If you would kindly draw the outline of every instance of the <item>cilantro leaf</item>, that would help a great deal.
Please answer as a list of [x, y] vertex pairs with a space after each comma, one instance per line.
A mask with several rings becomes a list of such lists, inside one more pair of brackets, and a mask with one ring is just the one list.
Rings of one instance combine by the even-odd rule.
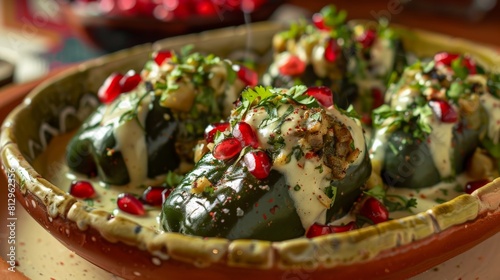
[[378, 185], [364, 192], [364, 194], [371, 196], [383, 202], [383, 203], [387, 208], [389, 212], [399, 211], [406, 210], [410, 211], [410, 208], [416, 207], [417, 203], [416, 199], [412, 198], [408, 199], [402, 196], [390, 194], [388, 194], [382, 185]]
[[453, 69], [455, 76], [456, 76], [461, 79], [464, 80], [466, 79], [469, 73], [468, 69], [464, 65], [464, 60], [463, 56], [459, 56], [459, 57], [451, 62], [451, 68]]
[[385, 198], [386, 192], [382, 185], [376, 185], [376, 186], [366, 191], [364, 191], [364, 194], [368, 195], [382, 201]]
[[183, 175], [180, 175], [171, 171], [169, 171], [166, 176], [165, 179], [165, 184], [169, 187], [175, 187], [181, 182], [184, 177]]

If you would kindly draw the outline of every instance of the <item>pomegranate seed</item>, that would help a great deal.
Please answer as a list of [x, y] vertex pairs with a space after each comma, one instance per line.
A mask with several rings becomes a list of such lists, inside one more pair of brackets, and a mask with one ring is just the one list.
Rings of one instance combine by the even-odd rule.
[[241, 143], [242, 147], [250, 146], [254, 148], [257, 148], [259, 143], [256, 135], [253, 129], [248, 123], [244, 122], [238, 122], [233, 129], [232, 133], [235, 138]]
[[169, 188], [157, 186], [149, 186], [144, 192], [141, 197], [144, 202], [150, 205], [155, 206], [160, 206], [163, 202], [163, 192], [167, 190], [172, 190]]
[[376, 38], [376, 33], [374, 30], [370, 29], [367, 30], [357, 38], [355, 39], [364, 47], [362, 48], [367, 48], [372, 46]]
[[343, 225], [323, 225], [316, 223], [313, 224], [309, 229], [306, 234], [306, 237], [309, 238], [320, 236], [333, 233], [339, 233], [348, 231], [353, 230], [357, 228], [356, 224], [353, 220], [347, 224]]
[[357, 227], [356, 223], [353, 221], [352, 221], [347, 224], [343, 225], [335, 225], [330, 226], [332, 233], [337, 233], [350, 231], [356, 229]]
[[490, 180], [486, 179], [481, 179], [479, 180], [467, 182], [467, 183], [465, 186], [465, 193], [470, 194], [481, 187], [491, 182]]
[[371, 126], [373, 121], [370, 113], [363, 113], [361, 116], [361, 121], [363, 124]]
[[244, 66], [240, 65], [235, 65], [233, 68], [237, 73], [238, 78], [246, 84], [244, 85], [251, 86], [256, 86], [258, 83], [258, 74], [254, 71]]
[[369, 219], [375, 224], [377, 224], [388, 220], [389, 216], [389, 213], [386, 207], [378, 200], [376, 198], [370, 197], [364, 203], [361, 209], [360, 210], [360, 214], [365, 217]]
[[314, 13], [312, 17], [313, 24], [320, 30], [325, 30], [327, 31], [331, 29], [327, 26], [325, 24], [323, 15], [320, 13]]
[[373, 103], [372, 101], [372, 109], [375, 109], [379, 107], [384, 104], [384, 99], [382, 91], [378, 88], [375, 87], [371, 89]]
[[448, 102], [441, 100], [431, 100], [430, 102], [429, 100], [429, 105], [433, 110], [436, 115], [436, 116], [440, 118], [441, 122], [446, 123], [453, 123], [457, 122], [458, 118], [458, 114], [457, 113], [454, 109]]
[[467, 57], [465, 57], [463, 62], [471, 75], [477, 74], [477, 68], [475, 63], [471, 58]]
[[135, 197], [134, 195], [127, 193], [122, 193], [118, 195], [117, 204], [118, 208], [123, 211], [130, 214], [141, 216], [145, 214], [144, 206], [143, 205], [140, 200]]
[[83, 199], [90, 198], [95, 196], [95, 191], [91, 183], [87, 181], [79, 180], [81, 181], [74, 181], [71, 183], [69, 192], [72, 196]]
[[330, 38], [327, 43], [325, 50], [324, 56], [325, 60], [331, 63], [335, 62], [340, 53], [340, 49], [335, 39], [331, 38]]
[[[436, 54], [435, 53], [434, 60], [437, 65], [442, 65], [451, 66], [451, 63], [455, 60], [459, 58], [461, 56], [458, 54], [451, 53], [445, 52], [441, 52]], [[463, 66], [465, 66], [468, 70], [470, 75], [471, 74], [476, 74], [477, 72], [476, 66], [474, 61], [469, 57], [464, 57], [463, 60]]]
[[245, 165], [248, 169], [250, 173], [260, 180], [267, 178], [270, 172], [271, 168], [271, 161], [268, 155], [264, 151], [258, 150], [256, 151], [252, 151], [246, 154], [243, 159]]
[[310, 226], [306, 234], [307, 239], [308, 238], [311, 238], [328, 234], [332, 233], [331, 227], [327, 225], [323, 225], [316, 223], [314, 223], [314, 224]]
[[216, 159], [223, 160], [231, 159], [232, 158], [240, 153], [242, 149], [241, 143], [235, 138], [226, 138], [219, 143], [215, 146], [213, 151], [213, 155]]
[[120, 79], [119, 83], [121, 90], [121, 92], [129, 92], [136, 88], [138, 85], [142, 80], [141, 76], [133, 70], [130, 70]]
[[154, 58], [153, 58], [157, 65], [161, 66], [164, 62], [166, 60], [172, 57], [173, 55], [172, 51], [168, 50], [162, 50], [160, 51], [159, 51], [154, 54]]
[[323, 86], [312, 86], [307, 89], [306, 94], [313, 97], [324, 107], [329, 107], [333, 105], [333, 95], [329, 87]]
[[319, 155], [312, 151], [308, 152], [303, 156], [307, 159], [311, 159], [318, 156]]
[[446, 52], [441, 52], [436, 54], [435, 53], [434, 60], [437, 64], [442, 64], [448, 66], [450, 66], [452, 61], [458, 58], [459, 56], [459, 54], [454, 54]]
[[223, 122], [225, 123], [215, 123], [210, 125], [205, 129], [205, 133], [204, 137], [207, 143], [212, 143], [214, 140], [215, 135], [217, 131], [223, 132], [227, 130], [230, 126], [231, 125], [227, 122]]
[[304, 72], [306, 67], [306, 63], [299, 58], [300, 57], [293, 55], [289, 55], [284, 61], [278, 68], [280, 74], [290, 76], [296, 76], [300, 75]]
[[122, 92], [120, 85], [120, 81], [123, 77], [123, 75], [119, 73], [113, 73], [108, 77], [98, 91], [98, 96], [99, 100], [103, 103], [108, 104], [115, 100]]

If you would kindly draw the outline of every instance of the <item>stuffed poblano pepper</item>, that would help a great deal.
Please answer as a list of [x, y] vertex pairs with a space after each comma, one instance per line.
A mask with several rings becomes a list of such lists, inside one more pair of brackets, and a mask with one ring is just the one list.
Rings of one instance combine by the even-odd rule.
[[276, 89], [260, 87], [248, 88], [243, 92], [238, 106], [233, 110], [228, 122], [208, 127], [205, 142], [205, 154], [164, 202], [161, 217], [161, 225], [165, 231], [182, 233], [190, 235], [223, 237], [231, 239], [248, 238], [277, 241], [303, 236], [314, 223], [326, 224], [345, 215], [359, 196], [371, 172], [371, 167], [363, 132], [358, 119], [348, 112], [335, 107], [329, 95], [329, 102], [325, 101], [326, 93], [303, 86], [295, 86], [289, 89]]
[[397, 34], [384, 23], [378, 24], [349, 24], [345, 22], [346, 12], [342, 10], [338, 11], [334, 6], [330, 5], [323, 8], [320, 12], [313, 15], [311, 23], [300, 21], [291, 25], [290, 29], [275, 35], [273, 39], [274, 60], [263, 78], [263, 84], [281, 87], [287, 87], [297, 84], [303, 84], [309, 86], [325, 86], [331, 89], [337, 106], [345, 108], [354, 103], [356, 111], [364, 114], [368, 114], [383, 103], [387, 83], [391, 77], [398, 77], [402, 72], [406, 63], [406, 55], [402, 43]]
[[147, 63], [141, 74], [129, 73], [125, 75], [112, 74], [99, 90], [98, 96], [103, 103], [84, 123], [69, 144], [67, 150], [67, 161], [70, 168], [74, 171], [86, 174], [96, 173], [103, 182], [114, 185], [132, 184], [137, 185], [143, 184], [148, 180], [175, 170], [181, 172], [188, 166], [193, 166], [193, 149], [198, 139], [202, 138], [205, 127], [210, 123], [218, 121], [228, 116], [232, 104], [246, 84], [237, 77], [237, 72], [233, 63], [211, 55], [203, 55], [199, 53], [190, 53], [185, 48], [181, 54], [166, 50], [155, 53], [152, 60]]
[[438, 52], [432, 61], [426, 63], [418, 62], [406, 69], [398, 83], [393, 85], [388, 91], [389, 103], [375, 110], [373, 115], [375, 128], [370, 150], [373, 167], [388, 186], [411, 188], [420, 188], [432, 186], [444, 180], [452, 179], [465, 170], [469, 158], [479, 145], [480, 136], [488, 122], [482, 100], [490, 96], [485, 86], [487, 77], [481, 67], [475, 65], [474, 61], [466, 56]]
[[497, 165], [498, 172], [500, 172], [500, 73], [491, 73], [486, 81], [483, 76], [480, 76], [477, 82], [487, 89], [481, 96], [480, 99], [482, 105], [486, 112], [488, 122], [486, 131], [480, 136], [481, 142], [482, 145], [495, 160]]
[[396, 31], [387, 26], [387, 22], [383, 21], [377, 24], [371, 22], [354, 24], [350, 27], [352, 31], [352, 35], [349, 54], [348, 74], [351, 80], [357, 86], [357, 97], [352, 104], [361, 117], [362, 122], [367, 125], [372, 125], [371, 112], [383, 104], [385, 99], [384, 95], [387, 89], [387, 86], [399, 78], [407, 64], [406, 52], [405, 52], [402, 41]]
[[346, 109], [357, 93], [355, 85], [350, 82], [347, 73], [349, 43], [351, 34], [348, 26], [345, 21], [347, 15], [345, 11], [337, 11], [334, 6], [327, 6], [313, 17], [314, 24], [304, 20], [293, 23], [289, 29], [275, 35], [273, 41], [274, 58], [263, 78], [263, 84], [278, 87], [290, 87], [294, 85], [319, 86], [324, 86], [331, 89], [336, 106]]

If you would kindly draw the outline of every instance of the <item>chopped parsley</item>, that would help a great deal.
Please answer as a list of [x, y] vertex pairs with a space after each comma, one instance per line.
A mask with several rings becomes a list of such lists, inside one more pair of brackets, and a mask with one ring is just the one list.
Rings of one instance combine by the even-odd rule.
[[[376, 128], [380, 128], [388, 126], [388, 131], [391, 132], [398, 130], [402, 130], [407, 133], [411, 133], [415, 139], [425, 140], [432, 131], [431, 127], [427, 121], [427, 117], [433, 114], [431, 107], [427, 105], [421, 106], [416, 106], [412, 109], [403, 111], [400, 111], [393, 109], [388, 105], [384, 104], [373, 111], [373, 123]], [[390, 119], [390, 121], [386, 120]]]
[[386, 191], [383, 186], [377, 185], [371, 189], [363, 192], [365, 194], [371, 196], [383, 202], [383, 203], [387, 208], [389, 212], [400, 211], [410, 211], [411, 213], [411, 208], [416, 207], [418, 201], [414, 198], [409, 199], [399, 195], [389, 194], [388, 195]]
[[329, 186], [325, 188], [324, 193], [332, 200], [331, 205], [333, 205], [335, 201], [337, 195], [338, 189], [339, 188], [333, 185], [329, 185]]
[[286, 163], [289, 163], [291, 160], [293, 155], [298, 162], [304, 155], [304, 153], [302, 150], [300, 146], [297, 145], [293, 147], [291, 152], [286, 156]]
[[455, 76], [462, 80], [465, 80], [469, 74], [468, 68], [464, 66], [464, 57], [461, 55], [456, 59], [451, 62], [451, 68], [453, 69]]
[[440, 198], [436, 198], [434, 201], [439, 204], [441, 204], [447, 202], [447, 200]]
[[164, 183], [169, 187], [176, 187], [181, 182], [184, 177], [185, 176], [176, 173], [172, 171], [169, 171], [166, 175]]
[[87, 206], [92, 207], [94, 206], [94, 200], [90, 198], [84, 199], [85, 203], [86, 201]]
[[489, 77], [487, 83], [488, 90], [491, 94], [497, 98], [500, 98], [500, 74], [496, 73], [492, 73]]
[[323, 173], [323, 164], [321, 164], [316, 167], [314, 168], [319, 171], [320, 174]]

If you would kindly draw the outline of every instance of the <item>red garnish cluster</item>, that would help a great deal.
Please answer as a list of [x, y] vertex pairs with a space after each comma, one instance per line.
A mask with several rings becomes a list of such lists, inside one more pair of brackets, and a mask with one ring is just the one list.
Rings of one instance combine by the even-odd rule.
[[169, 188], [160, 186], [149, 186], [143, 193], [141, 197], [139, 198], [132, 194], [128, 193], [122, 193], [118, 195], [117, 202], [117, 206], [120, 210], [133, 215], [142, 216], [146, 213], [144, 206], [146, 204], [154, 207], [158, 207], [162, 205], [163, 201], [169, 196], [173, 189]]
[[[389, 220], [389, 212], [386, 206], [381, 202], [377, 199], [373, 197], [369, 197], [363, 201], [363, 203], [359, 209], [359, 215], [371, 221], [371, 223], [376, 224], [384, 222]], [[310, 238], [327, 234], [344, 232], [356, 229], [358, 228], [356, 221], [352, 221], [344, 225], [323, 225], [316, 223], [311, 226], [306, 233], [306, 237]]]
[[329, 38], [327, 42], [326, 47], [325, 45], [324, 57], [327, 62], [334, 63], [341, 55], [341, 48], [338, 44], [336, 39], [333, 38]]
[[295, 55], [290, 55], [284, 59], [279, 60], [278, 63], [278, 70], [281, 75], [290, 76], [298, 76], [302, 75], [305, 71], [306, 67], [306, 63], [302, 59]]
[[168, 60], [173, 57], [173, 52], [170, 50], [161, 50], [154, 53], [153, 54], [153, 59], [157, 65], [161, 66], [163, 63], [163, 62]]
[[377, 224], [388, 220], [389, 218], [389, 212], [385, 205], [380, 201], [377, 199], [373, 197], [369, 197], [369, 198], [365, 200], [359, 212], [360, 215], [370, 220], [375, 224]]
[[242, 65], [233, 65], [233, 69], [237, 74], [238, 77], [245, 85], [253, 87], [257, 85], [259, 81], [258, 73], [249, 68]]
[[329, 87], [323, 86], [312, 86], [307, 89], [306, 94], [315, 98], [318, 102], [322, 106], [327, 108], [333, 105], [333, 96], [332, 92]]
[[118, 73], [112, 73], [105, 81], [98, 91], [98, 96], [99, 100], [103, 103], [108, 104], [114, 101], [120, 94], [131, 91], [137, 87], [142, 80], [141, 75], [130, 69], [125, 75]]
[[308, 230], [306, 234], [306, 238], [311, 238], [324, 235], [333, 233], [337, 233], [349, 231], [357, 228], [356, 223], [353, 221], [350, 222], [344, 225], [323, 225], [316, 223], [311, 226]]
[[[222, 140], [213, 148], [212, 155], [219, 160], [229, 160], [239, 155], [243, 148], [248, 147], [254, 148], [254, 150], [250, 151], [244, 155], [243, 162], [250, 173], [258, 179], [265, 179], [269, 175], [272, 165], [271, 159], [269, 157], [266, 152], [258, 149], [259, 145], [257, 135], [251, 126], [245, 122], [238, 122], [233, 128], [231, 134], [233, 135]], [[231, 128], [230, 127], [229, 123], [217, 123], [209, 126], [205, 132], [205, 139], [207, 143], [214, 143], [214, 137], [217, 131], [223, 132]]]
[[[155, 207], [161, 206], [164, 200], [170, 195], [172, 188], [170, 188], [159, 186], [150, 186], [145, 190], [140, 198], [138, 198], [134, 195], [129, 193], [123, 193], [119, 194], [116, 202], [119, 209], [127, 213], [134, 215], [141, 216], [146, 213], [144, 206], [146, 204]], [[76, 198], [85, 199], [93, 198], [97, 195], [91, 182], [83, 180], [74, 180], [70, 186], [69, 193]]]
[[[460, 58], [461, 56], [460, 54], [444, 52], [440, 52], [440, 53], [435, 54], [434, 59], [435, 64], [436, 62], [436, 66], [444, 65], [450, 67], [452, 64], [452, 62]], [[462, 66], [467, 68], [468, 72], [472, 75], [477, 73], [477, 68], [475, 63], [470, 57], [466, 56], [464, 56], [462, 62]]]
[[363, 48], [368, 48], [372, 46], [376, 39], [376, 31], [372, 29], [366, 29], [361, 35], [356, 38], [356, 41], [361, 44]]
[[458, 114], [455, 110], [447, 101], [443, 100], [429, 100], [429, 105], [432, 109], [433, 110], [435, 115], [444, 123], [454, 123], [458, 121]]
[[470, 194], [471, 194], [476, 190], [491, 182], [490, 180], [486, 179], [481, 179], [479, 180], [471, 181], [466, 183], [464, 190], [465, 193]]

